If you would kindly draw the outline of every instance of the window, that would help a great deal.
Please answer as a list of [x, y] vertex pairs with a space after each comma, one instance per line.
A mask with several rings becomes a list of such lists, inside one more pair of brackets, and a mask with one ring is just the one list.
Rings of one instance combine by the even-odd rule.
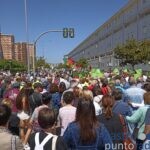
[[145, 25], [143, 28], [143, 33], [146, 34], [147, 32], [147, 27]]
[[148, 2], [150, 0], [143, 0], [143, 4]]

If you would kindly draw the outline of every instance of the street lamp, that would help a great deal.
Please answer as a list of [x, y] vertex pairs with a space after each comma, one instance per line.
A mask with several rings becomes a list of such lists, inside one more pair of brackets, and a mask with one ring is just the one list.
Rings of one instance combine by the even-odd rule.
[[26, 0], [24, 0], [24, 4], [25, 14], [25, 24], [26, 32], [26, 36], [27, 50], [27, 62], [28, 74], [30, 71], [30, 62], [29, 49], [29, 45], [28, 32], [28, 24], [27, 11], [27, 5]]
[[63, 30], [50, 30], [43, 32], [38, 36], [34, 42], [34, 47], [33, 60], [33, 73], [35, 73], [35, 60], [36, 46], [37, 41], [44, 35], [51, 32], [63, 32], [63, 36], [64, 38], [68, 38], [68, 34], [70, 38], [74, 38], [74, 28], [68, 28], [70, 29], [66, 28], [63, 28]]

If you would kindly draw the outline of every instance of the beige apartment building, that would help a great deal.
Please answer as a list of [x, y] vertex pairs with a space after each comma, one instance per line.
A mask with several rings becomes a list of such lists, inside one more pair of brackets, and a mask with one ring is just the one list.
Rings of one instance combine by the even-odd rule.
[[[84, 58], [88, 59], [89, 64], [94, 67], [98, 67], [104, 69], [111, 67], [114, 67], [119, 65], [119, 64], [118, 60], [115, 60], [113, 56], [113, 50], [118, 44], [122, 44], [126, 42], [126, 40], [133, 38], [137, 40], [142, 41], [140, 40], [150, 39], [150, 0], [129, 0], [127, 4], [123, 7], [115, 14], [88, 37], [75, 48], [67, 55], [67, 57], [71, 57], [75, 60], [79, 60], [80, 58]], [[148, 64], [147, 66], [143, 66], [145, 67], [149, 67]], [[98, 19], [101, 16], [97, 16]]]
[[14, 59], [14, 36], [12, 35], [5, 35], [1, 34], [0, 38], [2, 38], [0, 40], [1, 44], [0, 44], [2, 49], [3, 55], [3, 59], [10, 60]]
[[1, 34], [0, 32], [0, 57], [1, 59], [12, 60], [14, 59], [26, 65], [28, 64], [28, 60], [29, 58], [30, 68], [33, 68], [33, 58], [35, 58], [35, 55], [34, 44], [28, 44], [25, 42], [21, 42], [15, 43], [15, 40], [13, 35], [9, 35]]
[[[32, 70], [34, 66], [33, 65], [35, 62], [35, 58], [36, 54], [35, 53], [34, 44], [28, 44], [28, 52], [30, 60], [29, 59], [30, 67]], [[33, 59], [34, 59], [34, 60], [33, 61]]]
[[27, 65], [27, 44], [25, 43], [15, 43], [14, 45], [15, 59], [15, 60], [19, 61], [19, 62]]

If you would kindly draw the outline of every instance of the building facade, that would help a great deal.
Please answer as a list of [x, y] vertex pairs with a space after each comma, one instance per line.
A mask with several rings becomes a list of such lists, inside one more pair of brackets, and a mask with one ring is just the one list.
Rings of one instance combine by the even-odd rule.
[[5, 35], [1, 34], [1, 41], [0, 39], [1, 44], [0, 44], [2, 49], [3, 57], [3, 59], [7, 60], [11, 60], [14, 59], [14, 36], [12, 35]]
[[9, 35], [1, 34], [0, 32], [0, 59], [11, 60], [15, 59], [16, 60], [23, 64], [28, 65], [28, 58], [29, 60], [31, 70], [33, 67], [33, 58], [35, 58], [35, 53], [34, 44], [28, 44], [25, 42], [19, 42], [15, 43], [15, 40], [13, 35]]
[[25, 43], [15, 43], [14, 45], [15, 59], [15, 60], [19, 61], [19, 62], [24, 64], [27, 65], [27, 44]]
[[1, 41], [1, 32], [0, 34], [0, 59], [3, 59], [3, 54]]
[[[30, 67], [32, 70], [34, 68], [33, 64], [35, 63], [35, 55], [36, 57], [35, 51], [34, 44], [28, 44], [28, 50], [30, 61], [29, 59]], [[33, 61], [33, 59], [34, 59], [34, 60]]]
[[107, 21], [94, 32], [66, 56], [71, 57], [75, 60], [79, 60], [81, 58], [86, 58], [93, 67], [99, 67], [103, 69], [110, 67], [118, 66], [119, 64], [118, 60], [115, 60], [113, 56], [113, 50], [116, 46], [124, 43], [128, 40], [132, 38], [133, 38], [139, 41], [147, 39], [150, 39], [150, 0], [129, 0], [129, 2], [115, 14]]

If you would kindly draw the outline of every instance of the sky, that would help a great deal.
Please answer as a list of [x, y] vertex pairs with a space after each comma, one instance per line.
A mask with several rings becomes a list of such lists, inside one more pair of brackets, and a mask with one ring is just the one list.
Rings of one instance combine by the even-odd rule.
[[28, 32], [26, 32], [25, 9], [25, 0], [0, 0], [0, 25], [2, 34], [11, 34], [15, 36], [15, 42], [24, 42], [28, 41], [32, 44], [40, 34], [49, 30], [61, 30], [64, 28], [74, 28], [75, 32], [75, 38], [63, 38], [62, 32], [51, 32], [42, 36], [37, 42], [36, 47], [36, 53], [38, 57], [42, 56], [50, 63], [59, 63], [63, 61], [63, 57], [76, 47], [82, 42], [92, 33], [106, 21], [128, 2], [128, 0], [26, 0], [27, 8], [27, 26]]

